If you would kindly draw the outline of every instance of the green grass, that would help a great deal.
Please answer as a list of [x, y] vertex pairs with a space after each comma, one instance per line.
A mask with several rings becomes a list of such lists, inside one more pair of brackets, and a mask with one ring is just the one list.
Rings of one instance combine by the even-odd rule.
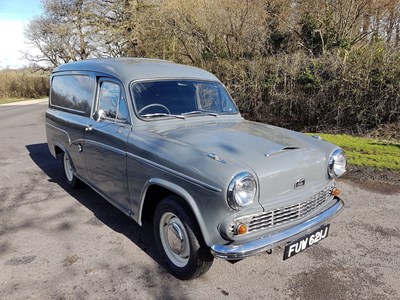
[[351, 135], [319, 134], [323, 139], [341, 147], [345, 150], [349, 160], [349, 165], [364, 167], [370, 167], [382, 170], [384, 169], [393, 171], [400, 172], [400, 140], [386, 141], [368, 138], [349, 136]]

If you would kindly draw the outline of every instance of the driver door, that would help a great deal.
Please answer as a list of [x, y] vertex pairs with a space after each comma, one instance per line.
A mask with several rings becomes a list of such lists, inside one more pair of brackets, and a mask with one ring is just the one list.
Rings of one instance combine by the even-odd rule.
[[85, 159], [88, 173], [91, 185], [115, 205], [126, 211], [130, 209], [126, 167], [127, 163], [127, 142], [131, 129], [129, 114], [125, 95], [122, 86], [117, 80], [107, 79], [99, 79], [97, 98], [95, 110], [95, 115], [97, 119], [91, 118], [85, 132]]

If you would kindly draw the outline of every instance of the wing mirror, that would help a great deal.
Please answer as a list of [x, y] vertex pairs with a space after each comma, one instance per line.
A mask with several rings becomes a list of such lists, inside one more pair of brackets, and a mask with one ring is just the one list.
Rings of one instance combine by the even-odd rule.
[[98, 122], [103, 122], [101, 121], [105, 120], [106, 116], [105, 111], [101, 109], [99, 110], [98, 110], [94, 113], [93, 118]]

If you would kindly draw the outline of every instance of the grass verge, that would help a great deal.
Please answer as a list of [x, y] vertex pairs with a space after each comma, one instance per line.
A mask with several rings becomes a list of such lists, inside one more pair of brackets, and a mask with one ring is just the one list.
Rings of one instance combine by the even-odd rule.
[[26, 100], [32, 100], [28, 98], [9, 98], [1, 99], [0, 97], [0, 104], [5, 104], [9, 103], [18, 102]]
[[379, 170], [389, 170], [400, 174], [400, 140], [392, 140], [388, 141], [376, 139], [360, 137], [356, 137], [348, 135], [324, 134], [319, 134], [323, 139], [339, 146], [345, 150], [348, 157], [350, 166], [375, 168]]

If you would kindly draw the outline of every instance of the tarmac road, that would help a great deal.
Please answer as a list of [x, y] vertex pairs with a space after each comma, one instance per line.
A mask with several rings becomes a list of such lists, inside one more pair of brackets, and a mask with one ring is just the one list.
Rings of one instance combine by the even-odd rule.
[[330, 236], [316, 245], [286, 261], [282, 261], [283, 249], [277, 249], [271, 255], [263, 254], [246, 259], [233, 265], [222, 260], [216, 260], [212, 268], [204, 277], [188, 282], [182, 282], [169, 275], [159, 263], [151, 226], [142, 228], [112, 206], [88, 187], [75, 191], [70, 189], [64, 184], [61, 163], [52, 158], [47, 148], [44, 124], [45, 101], [35, 101], [14, 105], [0, 105], [0, 299], [400, 299], [400, 194], [376, 193], [364, 190], [349, 181], [341, 181], [339, 185], [346, 204], [345, 210], [331, 222]]

